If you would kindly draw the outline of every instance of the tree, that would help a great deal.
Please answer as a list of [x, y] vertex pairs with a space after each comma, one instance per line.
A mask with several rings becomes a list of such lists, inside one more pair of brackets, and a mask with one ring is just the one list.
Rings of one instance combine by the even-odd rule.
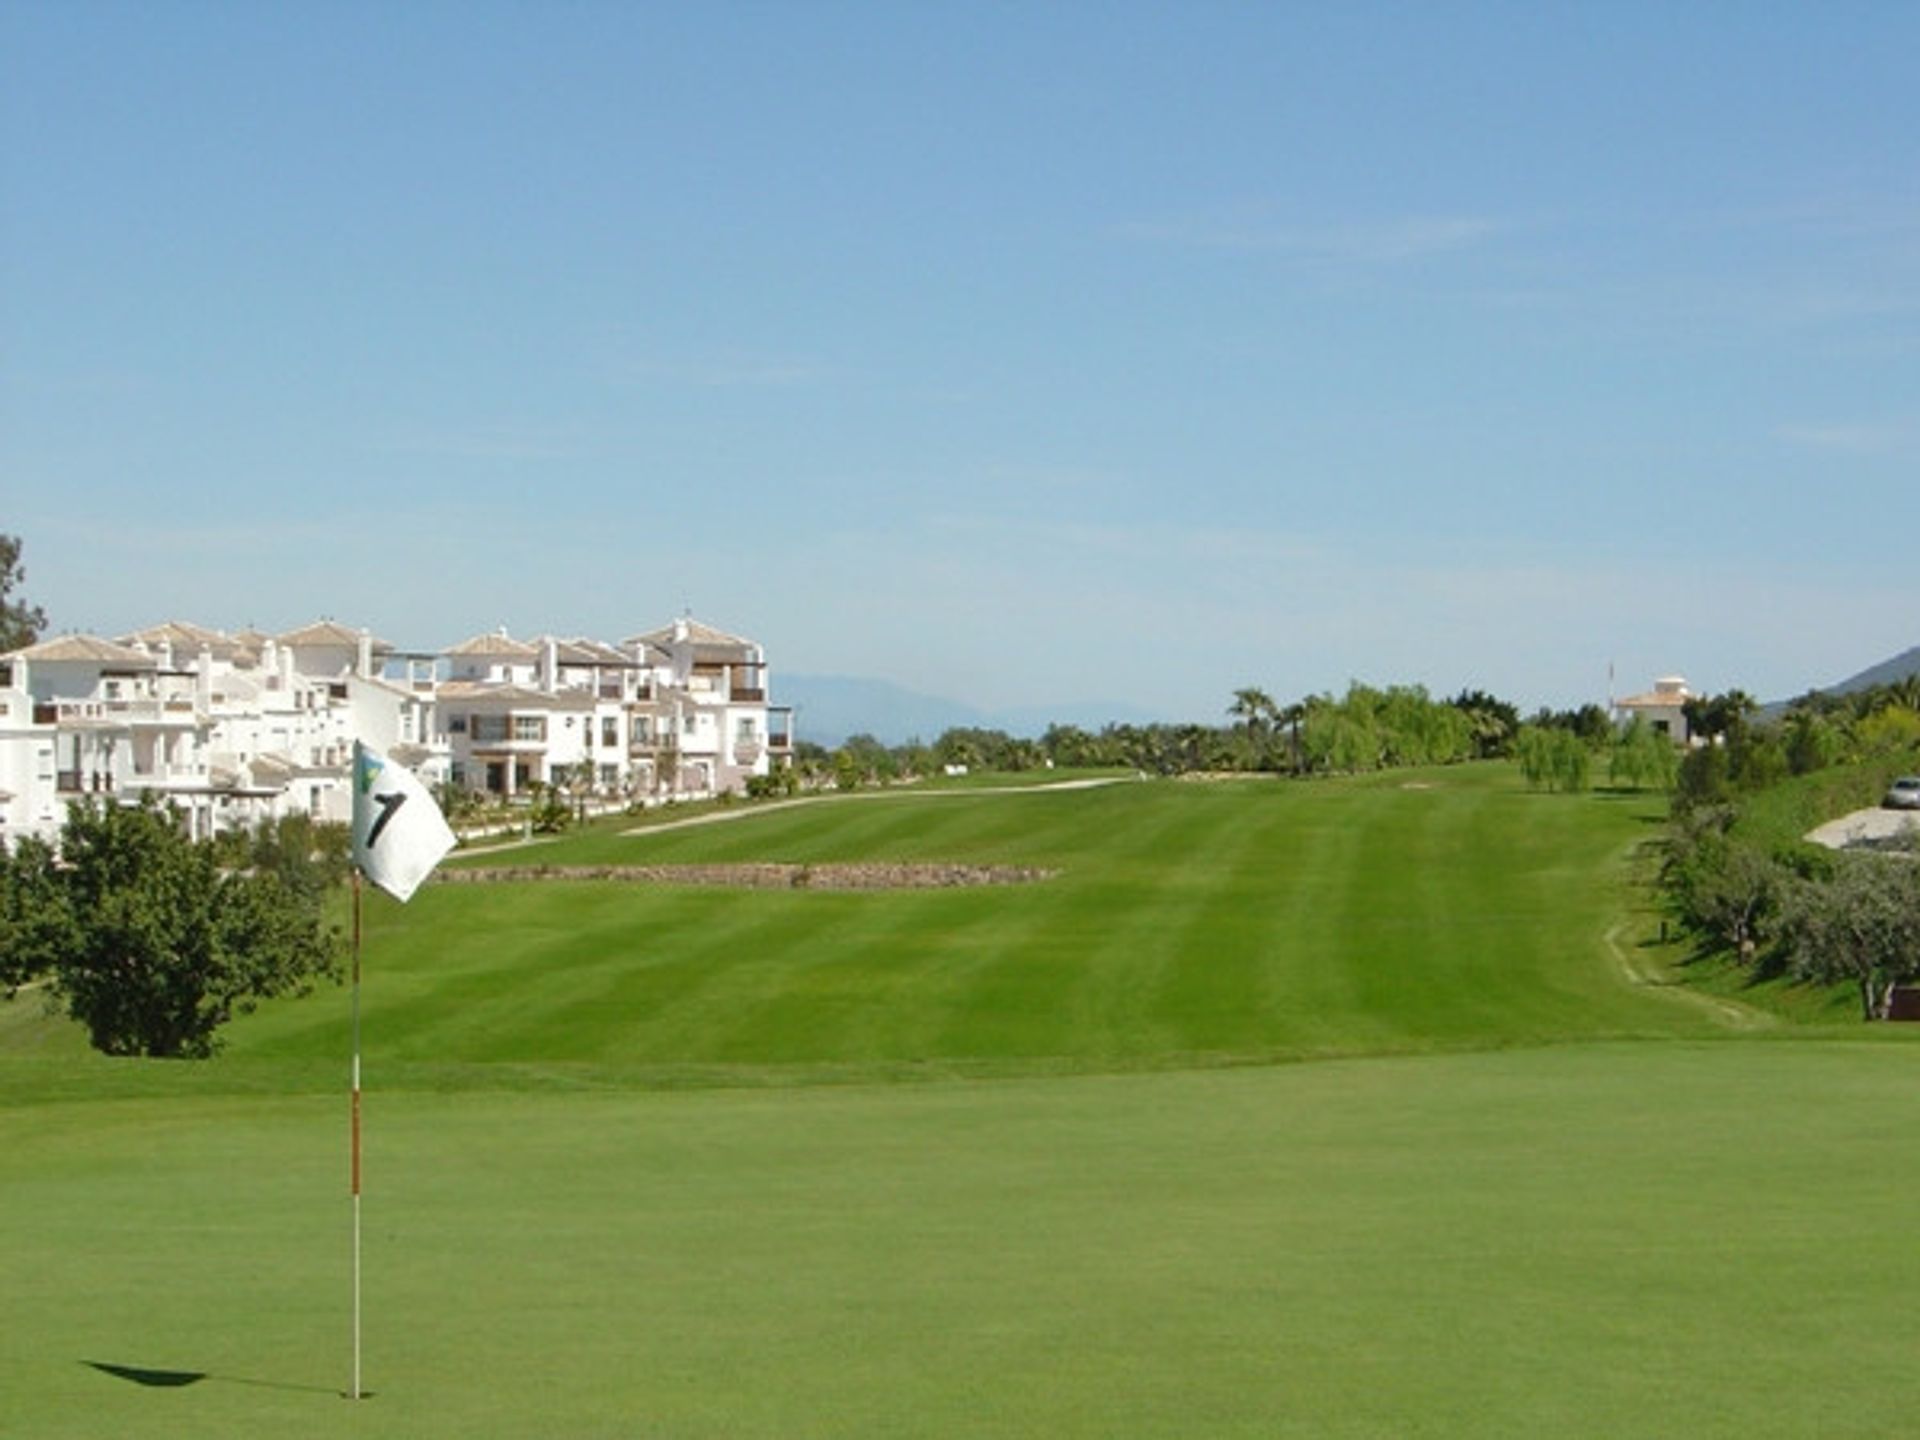
[[1250, 768], [1264, 769], [1269, 767], [1273, 735], [1280, 716], [1280, 709], [1268, 693], [1256, 687], [1245, 687], [1235, 691], [1233, 702], [1226, 712], [1240, 721]]
[[1764, 926], [1777, 907], [1783, 888], [1792, 882], [1791, 874], [1771, 858], [1727, 835], [1732, 816], [1726, 811], [1700, 812], [1680, 823], [1667, 845], [1661, 882], [1681, 922], [1710, 947], [1725, 947], [1744, 965], [1753, 963]]
[[1589, 783], [1591, 752], [1578, 733], [1571, 728], [1530, 723], [1522, 727], [1515, 739], [1513, 749], [1529, 787], [1571, 792], [1584, 791]]
[[1786, 755], [1790, 772], [1796, 775], [1808, 773], [1831, 766], [1839, 756], [1842, 738], [1831, 722], [1822, 715], [1810, 709], [1795, 709], [1789, 716], [1786, 727]]
[[1448, 703], [1467, 717], [1475, 758], [1488, 759], [1507, 755], [1521, 723], [1517, 707], [1482, 690], [1463, 690]]
[[1677, 776], [1679, 761], [1675, 748], [1668, 736], [1649, 725], [1644, 716], [1636, 714], [1613, 742], [1609, 763], [1609, 784], [1628, 786], [1637, 790], [1651, 784], [1663, 789], [1671, 789]]
[[47, 957], [60, 952], [69, 942], [71, 913], [57, 875], [56, 858], [45, 842], [29, 835], [17, 841], [11, 856], [0, 846], [0, 990], [9, 1000], [21, 987], [48, 969]]
[[1781, 929], [1790, 968], [1800, 977], [1818, 982], [1852, 981], [1858, 990], [1864, 1020], [1884, 1017], [1893, 984], [1920, 972], [1920, 865], [1911, 857], [1842, 854], [1835, 857], [1830, 879], [1798, 881], [1789, 887], [1781, 905]]
[[43, 609], [9, 598], [16, 587], [25, 580], [25, 571], [20, 562], [21, 542], [17, 536], [0, 534], [0, 654], [33, 645], [48, 623]]
[[1728, 744], [1737, 746], [1746, 736], [1749, 718], [1759, 709], [1758, 702], [1743, 690], [1735, 689], [1719, 695], [1691, 697], [1684, 702], [1683, 711], [1691, 736], [1712, 741], [1724, 739]]
[[110, 1054], [205, 1058], [217, 1048], [217, 1028], [264, 997], [307, 990], [316, 977], [338, 977], [340, 945], [338, 930], [324, 923], [319, 889], [295, 888], [271, 865], [241, 871], [220, 867], [212, 844], [187, 840], [175, 812], [147, 796], [137, 808], [87, 802], [71, 807], [57, 859], [48, 847], [24, 845], [6, 861], [5, 967], [9, 984], [41, 974], [72, 1017], [87, 1026], [95, 1048]]

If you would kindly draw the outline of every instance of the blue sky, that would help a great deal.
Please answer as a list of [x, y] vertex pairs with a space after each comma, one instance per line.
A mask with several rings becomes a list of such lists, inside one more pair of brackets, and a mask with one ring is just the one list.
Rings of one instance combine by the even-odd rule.
[[1172, 717], [1215, 719], [1242, 684], [1290, 698], [1366, 678], [1568, 705], [1680, 670], [1702, 687], [1793, 694], [1920, 642], [1912, 543], [1920, 525], [1920, 13], [1914, 5], [514, 4], [0, 4], [0, 528], [24, 537], [28, 594], [63, 628], [115, 633], [165, 617], [278, 629], [326, 614], [425, 649], [498, 625], [620, 638], [690, 608], [767, 643], [778, 671], [871, 675], [989, 707], [1111, 700]]

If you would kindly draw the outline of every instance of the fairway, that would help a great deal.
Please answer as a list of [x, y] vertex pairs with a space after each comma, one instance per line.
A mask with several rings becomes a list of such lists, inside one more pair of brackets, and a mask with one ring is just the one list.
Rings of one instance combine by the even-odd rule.
[[[426, 888], [408, 907], [369, 902], [368, 1051], [395, 1066], [518, 1063], [674, 1079], [739, 1083], [772, 1066], [783, 1084], [809, 1070], [834, 1078], [907, 1072], [1007, 1074], [1267, 1060], [1702, 1031], [1714, 1023], [1699, 1009], [1621, 982], [1607, 936], [1628, 902], [1621, 856], [1652, 831], [1656, 799], [1545, 796], [1524, 791], [1508, 767], [1464, 767], [1338, 783], [1130, 783], [1061, 792], [858, 796], [652, 835], [617, 827], [481, 858], [482, 863], [617, 864], [915, 861], [1038, 866], [1056, 878], [1022, 886], [888, 892], [768, 891], [564, 881]], [[339, 1053], [340, 1005], [323, 1000], [275, 1007], [231, 1030], [234, 1059], [318, 1059]]]
[[1013, 887], [845, 892], [565, 881], [429, 886], [408, 907], [370, 901], [367, 949], [367, 1384], [374, 1398], [348, 1404], [345, 994], [275, 1003], [233, 1025], [229, 1053], [204, 1065], [101, 1060], [28, 998], [0, 1011], [0, 1292], [8, 1297], [0, 1434], [30, 1436], [1202, 1436], [1888, 1435], [1904, 1423], [1897, 1366], [1913, 1349], [1915, 1268], [1898, 1241], [1920, 1177], [1920, 1143], [1905, 1118], [1920, 1062], [1901, 1034], [1775, 1024], [1673, 986], [1628, 870], [1660, 807], [1650, 798], [1532, 795], [1502, 766], [1321, 783], [1122, 784], [1076, 791], [859, 796], [638, 836], [612, 826], [510, 853], [519, 865], [918, 862], [1039, 867], [1054, 877]]

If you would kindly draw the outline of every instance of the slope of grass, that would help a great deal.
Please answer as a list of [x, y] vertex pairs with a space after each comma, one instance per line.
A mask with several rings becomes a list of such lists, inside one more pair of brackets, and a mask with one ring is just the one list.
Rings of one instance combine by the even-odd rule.
[[[515, 860], [557, 864], [913, 860], [1034, 865], [1059, 872], [1053, 880], [1021, 886], [898, 892], [755, 891], [571, 881], [428, 887], [406, 908], [368, 897], [366, 1032], [368, 1053], [395, 1067], [488, 1064], [587, 1066], [605, 1076], [743, 1079], [766, 1073], [1044, 1072], [1535, 1043], [1593, 1036], [1696, 1033], [1712, 1023], [1706, 1013], [1622, 984], [1605, 943], [1625, 904], [1623, 852], [1648, 829], [1657, 801], [1527, 794], [1504, 767], [1469, 767], [1328, 785], [1130, 783], [1074, 792], [860, 797], [640, 836], [606, 828], [515, 853]], [[343, 1000], [335, 994], [271, 1007], [231, 1028], [234, 1060], [310, 1060], [339, 1053]]]

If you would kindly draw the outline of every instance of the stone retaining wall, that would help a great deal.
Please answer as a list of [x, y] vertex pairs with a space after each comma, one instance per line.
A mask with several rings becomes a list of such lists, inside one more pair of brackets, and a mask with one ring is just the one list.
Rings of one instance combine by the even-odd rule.
[[1050, 878], [1058, 872], [1031, 867], [966, 865], [937, 863], [869, 863], [815, 864], [763, 863], [691, 865], [524, 866], [441, 869], [434, 874], [435, 883], [490, 883], [562, 880], [606, 880], [646, 884], [703, 885], [742, 888], [864, 890], [947, 888], [1030, 883]]

